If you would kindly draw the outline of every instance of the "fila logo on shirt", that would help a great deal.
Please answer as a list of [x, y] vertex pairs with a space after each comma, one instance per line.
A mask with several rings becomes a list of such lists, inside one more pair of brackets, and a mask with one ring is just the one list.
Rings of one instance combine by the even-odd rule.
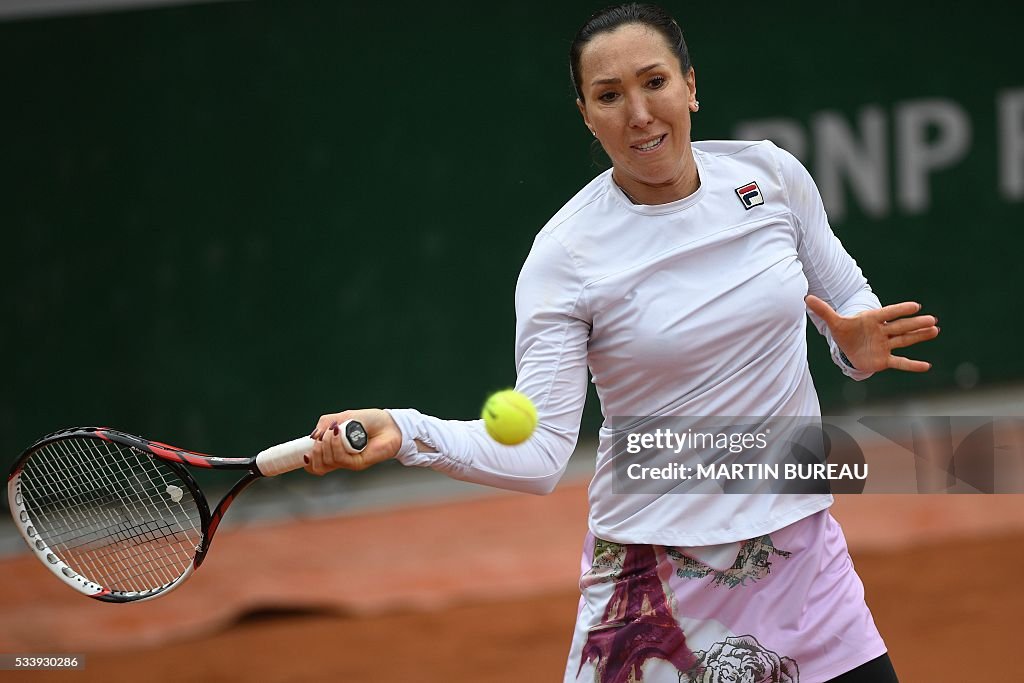
[[736, 193], [746, 210], [749, 210], [756, 206], [764, 204], [764, 199], [756, 182], [753, 181], [741, 187], [735, 189]]

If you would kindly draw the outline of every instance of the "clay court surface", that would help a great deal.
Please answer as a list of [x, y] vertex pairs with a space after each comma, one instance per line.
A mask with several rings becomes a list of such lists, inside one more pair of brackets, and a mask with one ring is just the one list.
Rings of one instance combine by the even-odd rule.
[[[222, 531], [203, 570], [172, 595], [151, 602], [124, 606], [101, 604], [78, 595], [49, 576], [35, 559], [23, 555], [0, 561], [5, 590], [0, 595], [0, 653], [85, 653], [87, 669], [74, 672], [0, 672], [0, 680], [155, 681], [476, 681], [560, 681], [575, 613], [579, 549], [585, 529], [585, 486], [565, 484], [549, 497], [505, 494], [304, 522], [255, 523]], [[871, 607], [903, 681], [1021, 681], [1017, 660], [1024, 602], [1024, 497], [979, 496], [852, 496], [839, 499], [832, 511], [844, 528]]]

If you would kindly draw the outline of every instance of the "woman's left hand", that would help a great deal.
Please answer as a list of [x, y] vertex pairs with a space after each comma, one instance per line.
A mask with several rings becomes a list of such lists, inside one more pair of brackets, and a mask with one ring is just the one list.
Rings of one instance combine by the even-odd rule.
[[891, 350], [906, 347], [935, 338], [939, 334], [938, 319], [934, 316], [928, 315], [909, 317], [921, 311], [921, 305], [915, 302], [906, 302], [885, 306], [880, 309], [865, 311], [849, 317], [841, 316], [828, 303], [813, 295], [804, 298], [808, 308], [824, 320], [837, 344], [856, 369], [865, 372], [877, 372], [889, 368], [912, 372], [924, 372], [932, 368], [930, 363], [893, 355]]

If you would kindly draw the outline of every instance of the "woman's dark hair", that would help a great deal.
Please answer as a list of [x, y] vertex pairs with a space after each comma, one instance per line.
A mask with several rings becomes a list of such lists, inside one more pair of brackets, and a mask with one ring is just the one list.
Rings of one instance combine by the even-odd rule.
[[627, 3], [606, 8], [592, 15], [577, 33], [570, 47], [570, 74], [577, 96], [581, 101], [585, 101], [581, 87], [580, 60], [583, 49], [598, 34], [613, 31], [624, 25], [642, 25], [654, 30], [664, 37], [669, 47], [679, 60], [683, 74], [688, 73], [691, 67], [690, 57], [680, 26], [666, 11], [656, 5], [633, 3]]

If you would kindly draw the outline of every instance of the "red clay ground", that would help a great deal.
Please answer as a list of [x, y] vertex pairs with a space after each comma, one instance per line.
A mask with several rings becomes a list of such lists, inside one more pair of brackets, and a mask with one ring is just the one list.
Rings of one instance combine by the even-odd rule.
[[[0, 674], [25, 680], [270, 681], [450, 682], [560, 681], [576, 607], [575, 583], [585, 519], [584, 488], [573, 484], [546, 498], [511, 495], [311, 522], [236, 529], [218, 538], [207, 565], [177, 593], [152, 602], [128, 606], [105, 605], [80, 597], [51, 578], [31, 557], [0, 562], [6, 589], [0, 597], [0, 653], [86, 653], [85, 672]], [[871, 606], [903, 681], [1020, 681], [1014, 662], [1024, 598], [1024, 496], [861, 496], [839, 499], [833, 513], [844, 527]], [[132, 653], [124, 648], [131, 641], [151, 644]]]

